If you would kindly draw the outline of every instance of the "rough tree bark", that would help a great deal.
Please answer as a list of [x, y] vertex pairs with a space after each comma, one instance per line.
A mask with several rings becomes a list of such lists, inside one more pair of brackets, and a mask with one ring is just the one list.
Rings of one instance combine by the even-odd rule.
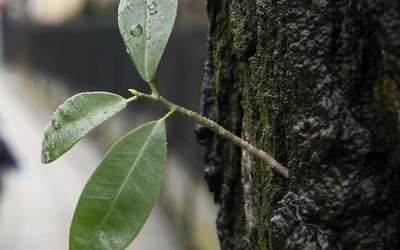
[[399, 108], [400, 70], [400, 3], [396, 0], [375, 1], [369, 0], [307, 0], [303, 1], [281, 0], [208, 0], [209, 26], [209, 53], [203, 87], [202, 112], [233, 132], [268, 152], [290, 169], [290, 178], [286, 179], [267, 168], [265, 164], [204, 128], [197, 127], [198, 141], [204, 146], [207, 182], [216, 202], [220, 204], [217, 226], [222, 249], [399, 249], [400, 236], [400, 112]]

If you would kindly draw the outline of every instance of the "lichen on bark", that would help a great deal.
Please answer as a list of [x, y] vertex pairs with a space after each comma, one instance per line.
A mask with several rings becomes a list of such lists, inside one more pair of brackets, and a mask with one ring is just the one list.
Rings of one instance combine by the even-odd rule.
[[202, 135], [206, 163], [215, 170], [217, 177], [208, 181], [217, 201], [221, 206], [217, 222], [222, 249], [393, 249], [399, 246], [399, 211], [400, 185], [398, 181], [400, 165], [399, 95], [400, 39], [400, 7], [395, 0], [384, 2], [343, 0], [339, 1], [241, 0], [207, 1], [210, 21], [209, 44], [209, 67], [206, 76], [207, 90], [203, 96], [203, 113], [272, 155], [290, 169], [290, 180], [285, 179], [268, 169], [265, 164], [209, 132]]

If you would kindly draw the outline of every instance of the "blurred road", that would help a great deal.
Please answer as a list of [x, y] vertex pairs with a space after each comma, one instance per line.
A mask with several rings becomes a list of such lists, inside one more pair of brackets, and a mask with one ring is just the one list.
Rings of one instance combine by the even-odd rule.
[[[89, 141], [83, 140], [75, 146], [72, 150], [55, 162], [49, 165], [40, 164], [40, 156], [42, 133], [50, 118], [53, 111], [45, 109], [34, 103], [31, 98], [24, 93], [19, 77], [13, 73], [0, 67], [0, 133], [17, 157], [23, 170], [16, 173], [9, 173], [5, 179], [5, 186], [0, 201], [0, 250], [7, 250], [49, 250], [68, 249], [68, 239], [69, 227], [76, 204], [83, 186], [102, 157], [102, 153]], [[160, 208], [156, 206], [143, 230], [128, 249], [146, 250], [153, 249], [177, 249], [174, 232], [168, 226]]]

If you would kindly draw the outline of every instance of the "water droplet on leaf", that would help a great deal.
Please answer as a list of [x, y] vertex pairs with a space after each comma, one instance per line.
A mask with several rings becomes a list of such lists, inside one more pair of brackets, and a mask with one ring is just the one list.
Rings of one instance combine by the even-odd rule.
[[152, 10], [156, 8], [157, 5], [156, 2], [153, 1], [148, 4], [148, 9]]
[[58, 123], [53, 117], [52, 122], [52, 124], [55, 130], [59, 129], [60, 127], [59, 121]]
[[157, 6], [156, 2], [153, 1], [149, 3], [148, 6], [147, 6], [150, 11], [149, 14], [152, 15], [158, 14], [157, 13], [156, 6]]
[[55, 148], [55, 146], [54, 142], [51, 142], [50, 144], [50, 148], [53, 149]]
[[48, 162], [50, 159], [50, 152], [48, 151], [45, 152], [45, 157]]
[[127, 8], [128, 10], [132, 10], [134, 6], [133, 3], [129, 3], [127, 6]]
[[139, 36], [142, 32], [142, 26], [138, 24], [137, 25], [133, 25], [130, 30], [130, 34], [133, 36]]

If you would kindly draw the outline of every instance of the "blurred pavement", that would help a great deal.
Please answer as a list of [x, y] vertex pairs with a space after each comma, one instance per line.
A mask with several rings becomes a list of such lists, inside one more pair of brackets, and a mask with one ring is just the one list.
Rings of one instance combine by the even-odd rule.
[[[18, 173], [11, 172], [5, 176], [5, 185], [0, 201], [0, 250], [23, 250], [32, 249], [49, 250], [68, 249], [68, 241], [69, 227], [77, 201], [85, 183], [102, 157], [102, 153], [89, 141], [84, 139], [75, 146], [72, 150], [55, 162], [49, 165], [40, 164], [40, 155], [42, 135], [43, 130], [49, 121], [53, 111], [45, 109], [37, 104], [25, 93], [18, 76], [0, 66], [0, 133], [18, 159], [22, 168]], [[146, 250], [151, 249], [177, 249], [174, 232], [169, 226], [160, 208], [156, 206], [148, 221], [139, 235], [128, 249]]]

